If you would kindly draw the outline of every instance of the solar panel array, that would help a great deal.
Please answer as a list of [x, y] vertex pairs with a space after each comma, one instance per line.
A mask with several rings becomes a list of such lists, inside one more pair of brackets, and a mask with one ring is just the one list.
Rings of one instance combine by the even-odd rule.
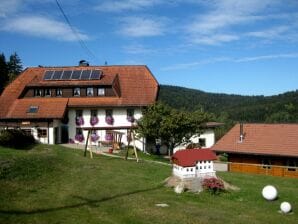
[[49, 70], [45, 71], [43, 79], [46, 80], [97, 80], [101, 78], [103, 72], [100, 70], [95, 69], [93, 70], [89, 69], [89, 70], [84, 69], [86, 70]]

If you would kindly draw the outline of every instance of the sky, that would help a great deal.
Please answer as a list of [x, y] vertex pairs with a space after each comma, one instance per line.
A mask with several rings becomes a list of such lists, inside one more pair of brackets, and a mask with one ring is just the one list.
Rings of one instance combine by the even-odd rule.
[[0, 51], [7, 57], [15, 52], [20, 56], [24, 67], [39, 66], [68, 66], [77, 65], [80, 60], [84, 59], [92, 65], [134, 65], [138, 64], [147, 65], [160, 84], [180, 86], [209, 92], [248, 95], [274, 95], [298, 89], [298, 0], [292, 0], [113, 0], [58, 0], [69, 22], [69, 24], [61, 12], [55, 0], [0, 0]]

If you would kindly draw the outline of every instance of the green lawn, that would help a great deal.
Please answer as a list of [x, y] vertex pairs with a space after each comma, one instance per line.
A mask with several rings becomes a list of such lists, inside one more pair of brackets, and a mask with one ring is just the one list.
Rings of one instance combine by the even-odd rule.
[[[57, 146], [39, 145], [29, 151], [24, 151], [0, 148], [0, 223], [73, 223], [172, 223], [266, 223], [297, 223], [298, 217], [298, 179], [294, 179], [229, 173], [219, 173], [223, 179], [241, 188], [239, 192], [224, 193], [218, 196], [210, 195], [207, 191], [199, 194], [184, 193], [180, 195], [175, 194], [173, 190], [162, 185], [163, 180], [171, 174], [171, 168], [167, 166], [144, 162], [138, 163], [121, 159], [105, 157], [97, 154], [94, 159], [83, 157], [83, 152]], [[272, 202], [265, 201], [261, 195], [262, 187], [268, 184], [272, 184], [276, 186], [279, 192], [279, 199]], [[278, 213], [279, 206], [282, 201], [289, 201], [292, 205], [294, 213], [286, 215]], [[161, 208], [154, 205], [158, 203], [167, 203], [169, 207]]]

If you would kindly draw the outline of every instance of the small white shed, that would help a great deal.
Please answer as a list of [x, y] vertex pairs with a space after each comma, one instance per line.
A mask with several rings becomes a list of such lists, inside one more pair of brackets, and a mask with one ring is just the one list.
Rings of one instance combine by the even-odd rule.
[[208, 149], [186, 149], [184, 150], [180, 150], [174, 153], [172, 157], [173, 167], [173, 174], [178, 177], [183, 179], [186, 178], [197, 178], [212, 177], [216, 177], [216, 175], [214, 169], [213, 161], [217, 159], [215, 154], [212, 150]]

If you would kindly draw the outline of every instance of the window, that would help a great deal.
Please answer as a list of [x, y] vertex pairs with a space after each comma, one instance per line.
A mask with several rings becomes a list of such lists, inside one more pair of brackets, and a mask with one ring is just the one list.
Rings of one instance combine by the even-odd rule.
[[91, 117], [97, 117], [97, 110], [91, 110]]
[[83, 110], [76, 110], [76, 117], [82, 117], [83, 113]]
[[106, 117], [111, 116], [112, 118], [113, 114], [113, 110], [111, 109], [106, 109]]
[[28, 113], [37, 113], [38, 111], [38, 106], [30, 106], [27, 112]]
[[98, 96], [104, 96], [105, 94], [105, 89], [103, 88], [98, 88]]
[[73, 95], [76, 96], [80, 96], [80, 88], [74, 88], [74, 90]]
[[43, 96], [42, 95], [42, 90], [40, 89], [35, 89], [34, 92], [34, 96], [39, 97]]
[[56, 88], [56, 96], [62, 96], [62, 89], [58, 88], [57, 90]]
[[266, 158], [267, 159], [262, 159], [262, 164], [264, 169], [271, 169], [271, 160]]
[[32, 130], [30, 129], [22, 129], [23, 132], [27, 134], [25, 135], [32, 135]]
[[83, 133], [81, 128], [76, 128], [76, 134], [78, 135], [82, 135]]
[[199, 138], [199, 145], [202, 147], [206, 147], [206, 139], [204, 138]]
[[45, 96], [51, 96], [51, 89], [45, 89]]
[[88, 87], [87, 90], [87, 96], [93, 96], [94, 95], [93, 92], [93, 87]]
[[38, 138], [46, 138], [47, 136], [47, 129], [40, 129], [36, 130], [38, 131]]
[[288, 159], [287, 161], [288, 171], [296, 171], [297, 167], [297, 161], [293, 159]]

